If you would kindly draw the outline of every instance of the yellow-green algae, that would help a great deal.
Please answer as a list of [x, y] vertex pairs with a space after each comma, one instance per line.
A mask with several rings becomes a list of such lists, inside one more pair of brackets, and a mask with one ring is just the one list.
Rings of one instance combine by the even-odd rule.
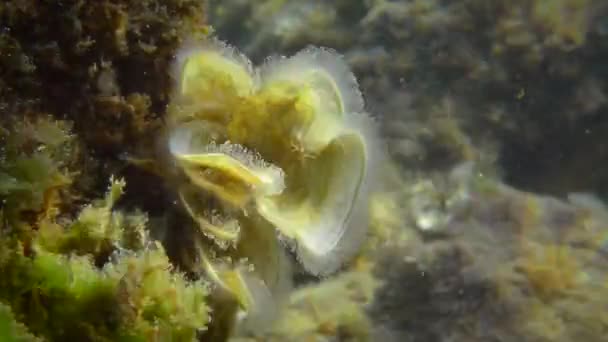
[[[367, 235], [369, 194], [374, 182], [374, 172], [382, 155], [375, 123], [367, 113], [355, 77], [337, 53], [327, 49], [310, 47], [291, 57], [272, 57], [261, 68], [254, 68], [248, 59], [233, 48], [219, 41], [210, 40], [200, 43], [189, 43], [177, 57], [173, 71], [176, 87], [168, 112], [168, 151], [177, 167], [173, 177], [181, 204], [206, 239], [231, 258], [214, 256], [213, 248], [206, 247], [199, 250], [204, 270], [217, 286], [231, 294], [242, 309], [240, 326], [247, 325], [247, 321], [259, 321], [261, 317], [252, 313], [252, 308], [263, 306], [265, 311], [274, 312], [285, 299], [291, 278], [290, 263], [280, 244], [284, 242], [295, 254], [305, 270], [317, 275], [332, 274], [357, 254]], [[250, 267], [244, 269], [239, 260]], [[257, 311], [262, 317], [270, 314]], [[255, 330], [263, 331], [259, 324]]]

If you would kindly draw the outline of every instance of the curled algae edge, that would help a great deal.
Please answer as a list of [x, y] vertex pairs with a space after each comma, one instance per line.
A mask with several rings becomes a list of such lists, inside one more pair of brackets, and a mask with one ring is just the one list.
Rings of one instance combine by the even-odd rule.
[[209, 39], [202, 42], [188, 40], [178, 52], [175, 57], [170, 73], [176, 82], [176, 87], [179, 93], [185, 94], [189, 91], [188, 82], [183, 82], [200, 74], [203, 65], [208, 73], [210, 68], [214, 73], [228, 73], [236, 82], [242, 86], [245, 93], [255, 88], [258, 81], [252, 63], [248, 58], [233, 47], [217, 39]]

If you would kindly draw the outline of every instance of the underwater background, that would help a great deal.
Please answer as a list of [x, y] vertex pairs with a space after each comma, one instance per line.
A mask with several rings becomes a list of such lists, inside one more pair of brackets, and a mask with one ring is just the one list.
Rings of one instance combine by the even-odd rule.
[[3, 0], [0, 5], [0, 341], [565, 341], [605, 341], [608, 331], [608, 146], [608, 2], [601, 0]]

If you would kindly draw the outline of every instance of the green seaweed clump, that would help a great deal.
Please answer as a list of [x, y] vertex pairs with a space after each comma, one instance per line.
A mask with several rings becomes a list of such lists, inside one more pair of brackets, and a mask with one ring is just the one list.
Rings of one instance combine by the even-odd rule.
[[21, 324], [17, 322], [9, 307], [1, 303], [0, 304], [0, 340], [7, 342], [30, 342], [39, 341], [39, 339], [29, 333], [25, 327]]
[[207, 287], [201, 282], [190, 282], [182, 274], [175, 272], [161, 245], [149, 238], [146, 229], [147, 217], [140, 212], [126, 213], [116, 209], [117, 203], [124, 190], [125, 181], [112, 178], [105, 197], [85, 206], [76, 213], [69, 212], [75, 197], [71, 186], [74, 175], [79, 171], [74, 161], [79, 160], [76, 137], [70, 133], [68, 123], [47, 118], [39, 118], [35, 120], [7, 124], [1, 143], [0, 186], [0, 220], [0, 304], [0, 335], [18, 341], [21, 335], [16, 327], [23, 325], [34, 335], [52, 341], [193, 341], [206, 325], [209, 317], [206, 303]]
[[71, 173], [75, 171], [73, 164], [77, 161], [76, 150], [76, 142], [69, 133], [69, 126], [66, 122], [54, 121], [50, 118], [41, 116], [36, 119], [27, 119], [5, 124], [11, 128], [4, 128], [0, 133], [0, 141], [2, 148], [0, 152], [0, 194], [3, 200], [2, 209], [3, 217], [14, 225], [21, 225], [26, 221], [33, 225], [44, 217], [50, 218], [56, 215], [55, 208], [63, 191], [72, 183]]

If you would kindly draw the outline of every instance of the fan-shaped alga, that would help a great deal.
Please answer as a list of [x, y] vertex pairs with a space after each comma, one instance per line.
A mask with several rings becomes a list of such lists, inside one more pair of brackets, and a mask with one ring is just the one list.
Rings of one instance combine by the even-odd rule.
[[336, 272], [356, 255], [367, 236], [370, 192], [376, 181], [376, 172], [383, 154], [375, 122], [365, 111], [363, 99], [354, 76], [339, 54], [329, 49], [309, 47], [290, 57], [271, 57], [260, 67], [254, 67], [248, 59], [233, 48], [214, 39], [198, 43], [190, 42], [177, 56], [173, 72], [176, 86], [168, 111], [166, 135], [166, 150], [171, 172], [164, 172], [175, 190], [181, 206], [190, 218], [201, 241], [196, 259], [202, 262], [201, 273], [212, 280], [217, 291], [227, 294], [237, 305], [234, 328], [243, 332], [261, 332], [270, 325], [285, 300], [291, 286], [292, 266], [283, 246], [292, 252], [305, 271], [314, 275], [326, 275]]

